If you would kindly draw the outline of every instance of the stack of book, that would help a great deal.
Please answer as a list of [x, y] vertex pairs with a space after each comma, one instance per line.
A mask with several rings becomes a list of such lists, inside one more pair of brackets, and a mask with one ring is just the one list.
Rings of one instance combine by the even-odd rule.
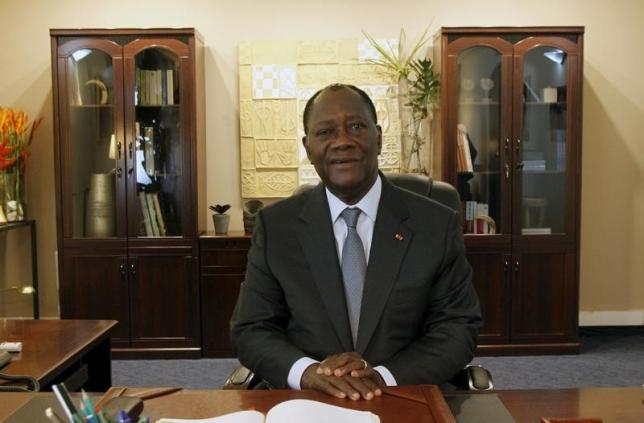
[[138, 105], [171, 105], [175, 104], [174, 91], [174, 73], [173, 69], [165, 69], [147, 70], [137, 68], [135, 72], [136, 82], [136, 96], [135, 103]]
[[144, 192], [139, 192], [139, 197], [141, 208], [143, 224], [145, 231], [145, 235], [150, 237], [155, 236], [166, 236], [166, 227], [162, 211], [160, 205], [157, 193]]

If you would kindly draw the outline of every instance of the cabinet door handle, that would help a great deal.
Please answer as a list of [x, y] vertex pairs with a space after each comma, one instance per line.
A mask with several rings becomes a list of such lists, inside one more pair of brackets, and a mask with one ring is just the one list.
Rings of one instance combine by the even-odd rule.
[[132, 159], [133, 151], [133, 144], [134, 143], [130, 142], [128, 144], [128, 150], [129, 158]]
[[134, 263], [130, 265], [130, 272], [133, 277], [136, 276], [137, 271], [136, 264], [135, 265]]
[[122, 169], [121, 167], [117, 167], [115, 171], [116, 175], [120, 178], [121, 177], [123, 172], [122, 173]]
[[116, 145], [117, 149], [117, 155], [118, 159], [121, 159], [122, 151], [122, 144], [119, 140]]
[[516, 170], [522, 170], [524, 167], [524, 162], [521, 162], [516, 165]]
[[125, 278], [127, 270], [126, 269], [126, 265], [122, 263], [122, 264], [119, 265], [119, 270], [122, 278]]
[[516, 141], [516, 147], [515, 147], [517, 152], [519, 152], [521, 143], [521, 141], [522, 140], [518, 139]]
[[514, 271], [517, 272], [518, 272], [520, 268], [520, 264], [519, 260], [516, 260], [514, 264]]
[[505, 170], [505, 178], [508, 179], [509, 179], [510, 175], [510, 165], [507, 163], [506, 162], [504, 166]]
[[503, 270], [506, 274], [508, 272], [510, 265], [509, 261], [506, 258], [503, 263]]

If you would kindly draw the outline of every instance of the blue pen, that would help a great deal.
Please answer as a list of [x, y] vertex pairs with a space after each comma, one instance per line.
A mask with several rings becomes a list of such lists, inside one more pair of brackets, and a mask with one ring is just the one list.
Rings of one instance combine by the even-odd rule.
[[126, 411], [122, 410], [120, 411], [119, 412], [118, 419], [118, 423], [131, 423], [131, 420], [129, 416]]

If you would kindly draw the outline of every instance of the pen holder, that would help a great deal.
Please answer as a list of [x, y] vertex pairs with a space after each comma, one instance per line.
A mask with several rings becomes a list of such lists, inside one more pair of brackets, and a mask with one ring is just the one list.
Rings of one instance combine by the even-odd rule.
[[144, 405], [142, 399], [128, 396], [121, 396], [119, 397], [111, 398], [101, 407], [110, 422], [117, 422], [119, 417], [119, 413], [121, 410], [125, 411], [133, 422], [136, 422], [143, 411]]

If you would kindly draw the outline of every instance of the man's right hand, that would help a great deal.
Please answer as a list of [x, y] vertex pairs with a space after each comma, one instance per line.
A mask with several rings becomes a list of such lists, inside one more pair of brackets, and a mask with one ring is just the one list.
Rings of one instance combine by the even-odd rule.
[[379, 387], [371, 378], [365, 377], [363, 378], [347, 375], [340, 377], [334, 375], [318, 374], [317, 369], [320, 365], [317, 363], [309, 366], [303, 373], [300, 384], [302, 389], [310, 389], [319, 391], [338, 398], [348, 398], [352, 400], [357, 400], [361, 398], [368, 400], [372, 399], [376, 396], [381, 394]]

